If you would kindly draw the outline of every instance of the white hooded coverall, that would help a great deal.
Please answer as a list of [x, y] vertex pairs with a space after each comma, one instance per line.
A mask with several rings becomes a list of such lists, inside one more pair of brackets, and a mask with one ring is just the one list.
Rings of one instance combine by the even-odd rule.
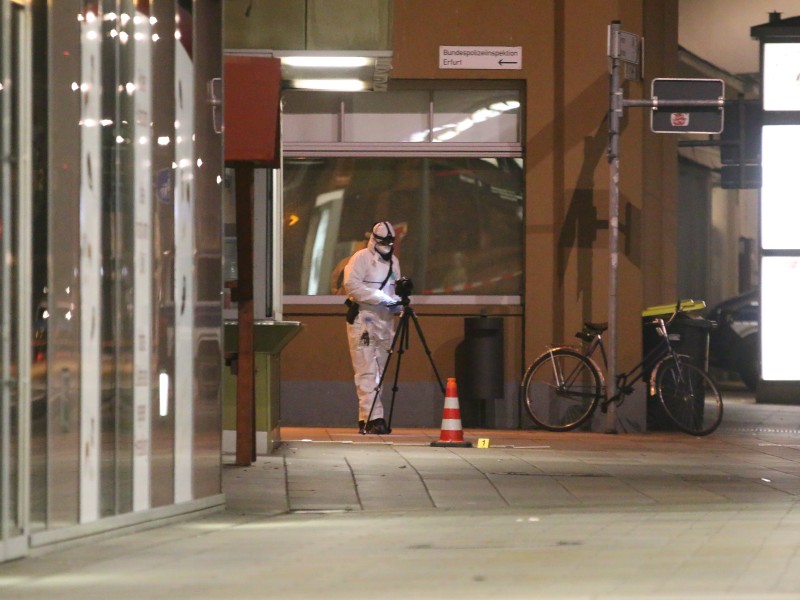
[[[375, 250], [375, 237], [371, 236], [367, 247], [353, 254], [344, 269], [344, 288], [350, 300], [359, 304], [359, 313], [352, 324], [347, 323], [347, 332], [356, 389], [359, 401], [359, 421], [366, 421], [385, 417], [380, 391], [376, 396], [376, 388], [387, 359], [394, 333], [393, 313], [398, 311], [385, 305], [395, 303], [395, 281], [400, 278], [400, 267], [398, 259], [392, 255], [388, 261]], [[387, 279], [391, 260], [391, 273]]]

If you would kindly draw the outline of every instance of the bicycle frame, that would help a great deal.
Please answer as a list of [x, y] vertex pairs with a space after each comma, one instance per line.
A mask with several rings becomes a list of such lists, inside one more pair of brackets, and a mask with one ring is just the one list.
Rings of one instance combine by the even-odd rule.
[[[681, 353], [673, 345], [668, 329], [671, 322], [682, 311], [679, 305], [670, 318], [662, 318], [659, 312], [649, 314], [643, 325], [649, 327], [654, 326], [658, 336], [651, 343], [648, 339], [644, 357], [629, 370], [617, 373], [609, 372], [608, 359], [604, 345], [603, 334], [609, 327], [606, 323], [585, 322], [582, 330], [574, 334], [584, 343], [580, 346], [576, 345], [549, 346], [527, 368], [521, 385], [525, 406], [535, 424], [549, 431], [569, 431], [589, 423], [598, 407], [606, 414], [611, 403], [621, 404], [639, 388], [636, 382], [641, 378], [648, 387], [648, 394], [657, 400], [665, 413], [681, 431], [695, 435], [707, 435], [718, 427], [722, 418], [722, 398], [713, 380], [691, 357]], [[603, 363], [593, 358], [599, 347]]]
[[[672, 347], [667, 330], [667, 323], [671, 321], [674, 316], [666, 323], [663, 318], [655, 318], [652, 323], [656, 328], [661, 339], [657, 345], [648, 351], [641, 361], [630, 370], [614, 375], [617, 392], [612, 396], [608, 396], [608, 389], [603, 380], [604, 399], [599, 406], [604, 413], [611, 402], [620, 401], [634, 390], [631, 383], [644, 376], [646, 365], [650, 366], [650, 372], [655, 376], [656, 368], [665, 358], [671, 358], [677, 362], [681, 361], [679, 356]], [[582, 352], [584, 356], [593, 361], [592, 355], [599, 347], [603, 361], [604, 371], [608, 371], [607, 357], [602, 338], [602, 333], [588, 333], [584, 331], [576, 335], [589, 343], [588, 347]], [[557, 381], [559, 385], [565, 383]], [[558, 380], [558, 373], [555, 374]]]

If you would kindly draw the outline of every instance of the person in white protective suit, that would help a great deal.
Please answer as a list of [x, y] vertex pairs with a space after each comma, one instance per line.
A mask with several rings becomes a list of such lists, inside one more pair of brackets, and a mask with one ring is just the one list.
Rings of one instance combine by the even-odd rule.
[[359, 404], [358, 421], [360, 433], [385, 434], [390, 432], [385, 419], [380, 389], [376, 392], [381, 374], [385, 367], [394, 334], [394, 316], [402, 310], [401, 299], [395, 295], [395, 283], [400, 277], [400, 264], [394, 253], [395, 232], [393, 226], [386, 220], [373, 225], [367, 247], [353, 254], [344, 269], [344, 288], [348, 298], [347, 332], [356, 390]]

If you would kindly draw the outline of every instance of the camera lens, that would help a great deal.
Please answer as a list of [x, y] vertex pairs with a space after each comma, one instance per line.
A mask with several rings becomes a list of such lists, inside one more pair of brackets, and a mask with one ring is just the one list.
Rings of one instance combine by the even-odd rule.
[[395, 293], [403, 298], [408, 298], [413, 290], [413, 283], [409, 278], [405, 277], [401, 277], [395, 284]]

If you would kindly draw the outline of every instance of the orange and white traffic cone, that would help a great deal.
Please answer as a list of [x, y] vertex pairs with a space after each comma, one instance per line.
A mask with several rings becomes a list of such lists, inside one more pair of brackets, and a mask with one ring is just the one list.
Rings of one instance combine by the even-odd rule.
[[440, 440], [431, 443], [431, 446], [444, 447], [472, 447], [471, 442], [464, 441], [457, 390], [456, 378], [448, 378], [447, 382], [443, 415], [441, 427]]

